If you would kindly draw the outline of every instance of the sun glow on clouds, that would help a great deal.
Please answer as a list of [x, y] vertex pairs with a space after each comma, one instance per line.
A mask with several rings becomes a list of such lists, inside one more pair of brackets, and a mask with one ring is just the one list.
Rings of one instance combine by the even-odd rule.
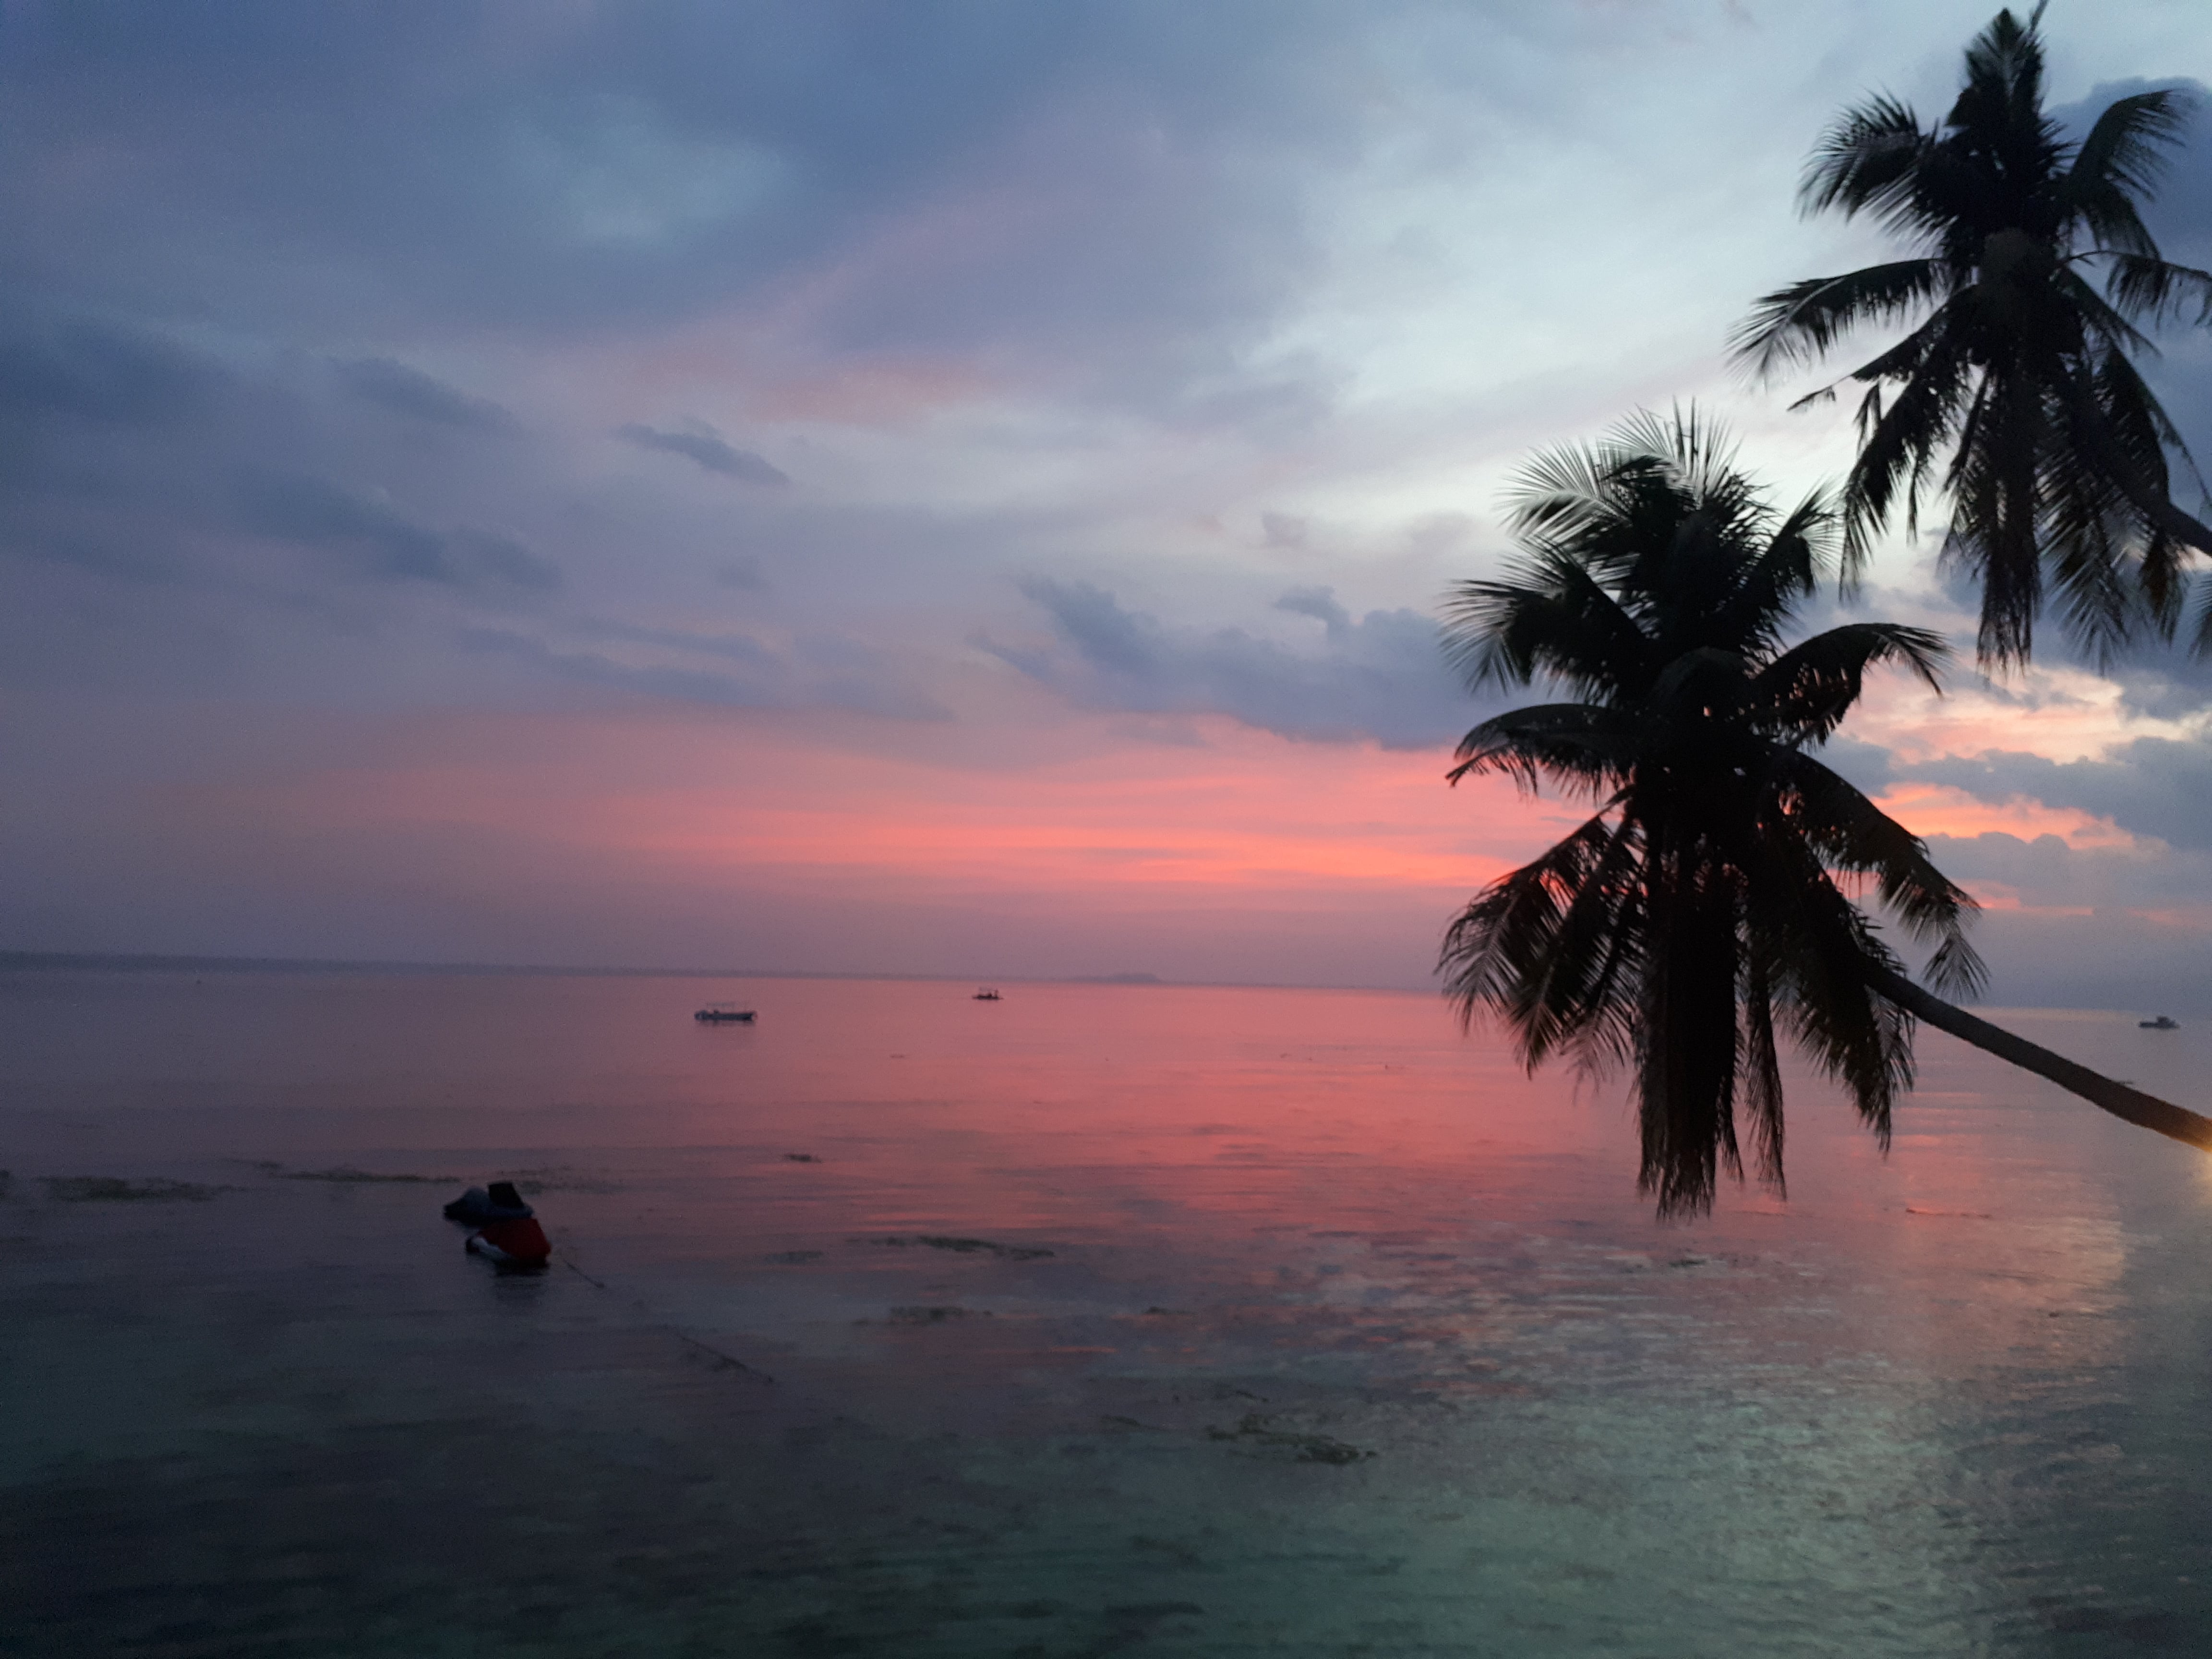
[[[33, 46], [0, 61], [26, 159], [0, 180], [24, 244], [0, 346], [27, 464], [0, 610], [11, 743], [40, 757], [9, 767], [0, 932], [43, 947], [935, 971], [1103, 971], [1419, 985], [1446, 916], [1488, 877], [1534, 856], [1583, 813], [1486, 781], [1447, 790], [1444, 755], [1376, 749], [1446, 738], [1461, 709], [1425, 626], [1447, 583], [1500, 568], [1499, 489], [1533, 447], [1590, 436], [1628, 409], [1694, 397], [1743, 434], [1747, 463], [1787, 495], [1849, 462], [1848, 416], [1784, 414], [1792, 388], [1747, 389], [1723, 371], [1723, 340], [1751, 294], [1885, 256], [1879, 235], [1790, 218], [1796, 167], [1829, 112], [1899, 73], [1930, 100], [1986, 15], [1876, 1], [1746, 25], [1729, 7], [893, 7], [869, 30], [823, 6], [493, 5], [405, 19], [322, 8], [313, 25], [138, 37], [24, 19]], [[2212, 714], [2148, 720], [2109, 681], [2058, 666], [1990, 689], [1961, 664], [1941, 701], [1886, 674], [1845, 731], [1898, 815], [1993, 899], [2192, 920]], [[2209, 76], [2205, 32], [2160, 3], [2066, 30], [2059, 97], [2119, 76]], [[1960, 626], [1917, 562], [1893, 571], [1911, 618]]]
[[[250, 814], [297, 859], [347, 856], [356, 881], [375, 881], [379, 846], [415, 881], [431, 868], [554, 918], [570, 900], [545, 872], [567, 872], [580, 908], [621, 891], [645, 962], [683, 962], [687, 919], [727, 917], [720, 961], [744, 961], [745, 918], [768, 906], [812, 908], [820, 957], [784, 964], [811, 968], [862, 959], [869, 914], [879, 906], [933, 906], [959, 919], [964, 958], [981, 968], [1034, 949], [1039, 916], [1051, 916], [1058, 972], [1115, 971], [1134, 958], [1164, 976], [1329, 979], [1330, 955], [1283, 956], [1284, 916], [1323, 916], [1354, 963], [1382, 963], [1388, 983], [1420, 984], [1449, 915], [1484, 882], [1549, 844], [1581, 813], [1522, 799], [1496, 779], [1447, 787], [1445, 755], [1287, 741], [1219, 718], [1152, 722], [1042, 711], [1001, 753], [973, 753], [974, 730], [945, 725], [906, 728], [860, 717], [764, 714], [706, 719], [662, 708], [617, 716], [465, 715], [392, 734], [373, 763], [307, 769], [194, 805], [214, 822]], [[1276, 943], [1237, 953], [1224, 940], [1242, 927]], [[1338, 974], [1372, 979], [1376, 970], [1335, 957]]]
[[2075, 851], [2093, 850], [2154, 856], [2166, 850], [2164, 842], [2132, 834], [2110, 819], [2071, 808], [2053, 808], [2026, 796], [2014, 796], [2002, 802], [1987, 802], [1954, 787], [1904, 782], [1876, 798], [1881, 809], [1923, 838], [1939, 836], [1965, 839], [1994, 832], [2030, 842], [2043, 836], [2053, 836]]
[[2102, 757], [2121, 744], [2146, 736], [2185, 741], [2212, 732], [2212, 710], [2193, 713], [2185, 719], [2158, 719], [2127, 708], [2122, 685], [2076, 667], [2039, 666], [2029, 669], [2014, 686], [2000, 687], [1962, 672], [1954, 672], [1942, 696], [1900, 676], [1887, 676], [1872, 684], [1849, 729], [1853, 737], [1887, 748], [1900, 763], [1916, 763], [1951, 756], [1972, 756], [1992, 750], [2034, 755], [2058, 763]]
[[1014, 770], [981, 772], [924, 754], [875, 756], [856, 769], [852, 754], [821, 745], [822, 733], [764, 722], [714, 740], [726, 763], [685, 767], [690, 781], [585, 796], [562, 816], [568, 831], [701, 878], [745, 883], [773, 871], [780, 880], [1050, 890], [1074, 906], [1117, 903], [1132, 888], [1203, 889], [1208, 903], [1276, 901], [1289, 889], [1468, 890], [1498, 871], [1523, 842], [1533, 853], [1553, 814], [1490, 784], [1447, 790], [1440, 757], [1387, 753], [1373, 747], [1303, 745], [1214, 718], [1190, 723], [1194, 743], [1168, 744], [1117, 738], [1111, 721], [1076, 723], [1074, 754]]

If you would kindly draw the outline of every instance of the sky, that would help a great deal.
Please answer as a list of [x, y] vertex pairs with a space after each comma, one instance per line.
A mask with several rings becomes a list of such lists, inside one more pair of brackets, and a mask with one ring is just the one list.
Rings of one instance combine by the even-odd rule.
[[[0, 2], [0, 949], [395, 960], [1425, 987], [1453, 909], [1579, 815], [1491, 781], [1445, 786], [1450, 743], [1500, 702], [1457, 684], [1436, 647], [1439, 599], [1510, 556], [1499, 497], [1531, 451], [1594, 437], [1632, 410], [1694, 401], [1734, 429], [1746, 465], [1792, 498], [1849, 464], [1848, 412], [1787, 410], [1803, 383], [1749, 386], [1725, 360], [1728, 331], [1762, 291], [1883, 256], [1877, 231], [1794, 212], [1802, 158], [1843, 104], [1885, 89], [1940, 115], [1988, 3], [1946, 0], [478, 0], [306, 8], [288, 0]], [[2100, 674], [2047, 630], [2035, 669], [1998, 684], [1958, 666], [1943, 696], [1884, 681], [1830, 751], [1982, 899], [1992, 1001], [2212, 1008], [2212, 665], [2146, 651]], [[2202, 0], [2058, 0], [2048, 14], [2052, 101], [2072, 120], [2142, 86], [2212, 84]], [[1972, 635], [1971, 601], [1936, 575], [1934, 533], [1887, 544], [1854, 609]], [[2203, 113], [2152, 216], [2168, 257], [2212, 265], [2212, 109]], [[2212, 335], [2169, 332], [2153, 378], [2200, 456], [2212, 458]]]

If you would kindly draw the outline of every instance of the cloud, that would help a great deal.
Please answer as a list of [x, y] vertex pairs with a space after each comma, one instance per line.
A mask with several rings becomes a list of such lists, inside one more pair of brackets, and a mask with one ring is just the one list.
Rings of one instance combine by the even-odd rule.
[[182, 573], [177, 561], [146, 549], [64, 535], [51, 538], [21, 538], [12, 543], [11, 550], [24, 557], [134, 583], [163, 583], [178, 580]]
[[362, 573], [388, 578], [457, 582], [459, 570], [449, 559], [444, 538], [375, 501], [367, 500], [324, 479], [290, 474], [250, 475], [240, 481], [237, 492], [240, 523], [257, 533], [295, 543], [349, 550]]
[[506, 586], [547, 594], [562, 587], [564, 579], [559, 567], [510, 537], [464, 527], [455, 532], [449, 541], [449, 550], [466, 584], [481, 587]]
[[333, 362], [333, 371], [343, 386], [356, 397], [390, 411], [435, 424], [460, 428], [496, 432], [514, 431], [520, 425], [513, 413], [494, 401], [470, 396], [390, 357]]
[[1224, 714], [1261, 729], [1301, 739], [1343, 742], [1370, 739], [1389, 748], [1418, 749], [1449, 742], [1481, 714], [1444, 665], [1433, 620], [1411, 610], [1375, 611], [1355, 621], [1327, 588], [1295, 589], [1273, 607], [1324, 623], [1326, 651], [1310, 654], [1233, 627], [1208, 630], [1165, 625], [1152, 616], [1127, 609], [1109, 592], [1091, 582], [1031, 577], [1019, 583], [1022, 592], [1047, 612], [1054, 631], [1052, 644], [1024, 647], [979, 638], [981, 648], [1083, 707], [1151, 714]]
[[[1228, 0], [1202, 7], [762, 0], [351, 9], [107, 0], [88, 22], [67, 6], [20, 9], [1, 59], [0, 285], [0, 677], [47, 698], [51, 759], [21, 793], [69, 799], [83, 699], [142, 711], [222, 702], [164, 750], [219, 769], [236, 709], [345, 709], [359, 724], [305, 744], [321, 763], [378, 722], [477, 702], [560, 722], [638, 697], [671, 703], [671, 726], [723, 734], [749, 723], [702, 709], [960, 715], [940, 736], [1012, 771], [1029, 724], [1111, 731], [1155, 762], [1166, 734], [1290, 734], [1313, 774], [1344, 775], [1313, 743], [1439, 744], [1487, 711], [1445, 672], [1424, 608], [1447, 579], [1486, 569], [1498, 538], [1486, 502], [1516, 454], [1716, 382], [1725, 328], [1750, 295], [1790, 276], [1860, 262], [1853, 230], [1790, 216], [1796, 165], [1829, 111], [1918, 59], [1947, 95], [1967, 24], [1893, 0], [1754, 32], [1719, 24], [1711, 7]], [[2194, 758], [2097, 749], [2153, 702], [2174, 721], [2203, 704], [2199, 665], [2127, 668], [2128, 708], [2082, 714], [2083, 747], [2127, 776], [1948, 758], [1974, 790], [2048, 789], [2166, 835], [2197, 799]], [[1950, 750], [2046, 747], [2005, 725], [1911, 744], [1874, 719], [1830, 757], [1872, 787]], [[2094, 62], [2064, 83], [2197, 64], [2185, 27], [2077, 31]], [[1759, 398], [1747, 447], [1811, 474], [1834, 471], [1850, 438]], [[2212, 429], [2212, 359], [2177, 336], [2157, 383], [2189, 430]], [[2205, 244], [2201, 134], [2154, 221], [2178, 258]], [[2189, 875], [2172, 861], [2133, 871], [2140, 895]]]
[[731, 708], [836, 708], [899, 720], [945, 721], [952, 712], [881, 654], [829, 636], [804, 638], [781, 645], [743, 635], [696, 633], [586, 617], [548, 623], [532, 632], [518, 628], [469, 627], [457, 635], [464, 650], [516, 660], [550, 678], [660, 701]]
[[[472, 628], [463, 630], [458, 638], [464, 649], [514, 658], [554, 677], [662, 700], [735, 708], [775, 708], [786, 705], [776, 676], [748, 676], [665, 662], [630, 662], [596, 651], [561, 648], [543, 640], [509, 629]], [[763, 653], [760, 665], [773, 668], [773, 660]]]
[[2212, 849], [2212, 740], [2185, 741], [2146, 737], [2120, 744], [2098, 757], [2058, 762], [2036, 754], [1990, 750], [1972, 757], [1951, 756], [1893, 769], [1899, 778], [1948, 785], [1992, 803], [2024, 796], [2051, 807], [2072, 808], [2112, 821], [2130, 831], [2183, 848]]
[[363, 497], [326, 480], [301, 474], [246, 474], [235, 490], [241, 525], [261, 536], [340, 551], [355, 574], [390, 580], [416, 580], [466, 588], [507, 587], [544, 592], [561, 586], [559, 568], [510, 538], [464, 528], [449, 536], [425, 527], [380, 502]]
[[691, 460], [708, 471], [756, 484], [784, 485], [790, 482], [788, 477], [758, 455], [733, 448], [710, 426], [702, 422], [689, 421], [682, 431], [663, 431], [635, 422], [618, 428], [617, 435], [638, 447], [678, 454]]
[[137, 427], [173, 424], [198, 411], [228, 378], [210, 362], [156, 337], [80, 319], [0, 342], [0, 408], [33, 417], [69, 416], [87, 421]]
[[[1101, 326], [1094, 362], [1176, 349], [1189, 324], [1246, 325], [1255, 298], [1278, 293], [1297, 224], [1284, 174], [1248, 164], [1257, 131], [1280, 143], [1331, 142], [1359, 120], [1363, 100], [1314, 60], [1347, 26], [1312, 5], [1228, 0], [1164, 29], [1146, 6], [842, 6], [787, 0], [542, 9], [463, 3], [367, 19], [334, 12], [300, 20], [249, 6], [210, 27], [197, 9], [121, 0], [92, 28], [35, 9], [18, 21], [0, 87], [26, 154], [0, 182], [0, 216], [19, 236], [18, 270], [45, 289], [133, 307], [179, 289], [229, 321], [338, 330], [367, 295], [434, 326], [559, 331], [617, 318], [671, 321], [705, 315], [764, 285], [816, 283], [813, 320], [833, 343], [955, 342], [1012, 331], [1064, 355], [1079, 315]], [[70, 157], [101, 156], [96, 199], [69, 183]]]
[[1328, 640], [1333, 646], [1350, 640], [1354, 625], [1348, 611], [1335, 599], [1333, 588], [1323, 586], [1293, 588], [1275, 601], [1275, 610], [1304, 616], [1323, 622]]

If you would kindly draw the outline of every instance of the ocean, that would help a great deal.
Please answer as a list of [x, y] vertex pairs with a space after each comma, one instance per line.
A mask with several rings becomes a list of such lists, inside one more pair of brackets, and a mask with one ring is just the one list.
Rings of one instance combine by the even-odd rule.
[[[1315, 990], [1009, 983], [995, 1004], [939, 982], [407, 974], [40, 971], [0, 975], [0, 1649], [9, 1656], [984, 1656], [2124, 1655], [2212, 1647], [2212, 1164], [1930, 1032], [1887, 1158], [1818, 1080], [1793, 1081], [1789, 1196], [1731, 1189], [1709, 1220], [1659, 1224], [1634, 1188], [1634, 1131], [1619, 1085], [1518, 1071], [1493, 1036], [1463, 1036], [1435, 996]], [[2139, 1031], [2133, 1014], [2016, 1011], [1995, 1017], [2088, 1063], [2201, 1108], [2212, 1051], [2202, 1030]], [[505, 1275], [466, 1255], [443, 1201], [503, 1176], [522, 1182], [556, 1246], [549, 1272]], [[758, 1009], [755, 1025], [702, 1026], [692, 1009], [727, 998]]]

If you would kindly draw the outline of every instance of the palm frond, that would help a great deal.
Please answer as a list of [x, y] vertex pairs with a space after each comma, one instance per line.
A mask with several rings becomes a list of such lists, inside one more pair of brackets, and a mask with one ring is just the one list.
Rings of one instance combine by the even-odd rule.
[[1870, 961], [1893, 965], [1896, 960], [1832, 879], [1814, 866], [1798, 872], [1796, 925], [1781, 934], [1788, 947], [1782, 961], [1790, 993], [1783, 1005], [1787, 1026], [1795, 1042], [1824, 1073], [1850, 1091], [1859, 1115], [1885, 1152], [1889, 1146], [1893, 1103], [1914, 1081], [1911, 1018], [1865, 986], [1864, 964]]
[[1962, 991], [1978, 988], [1985, 970], [1965, 938], [1965, 927], [1979, 908], [1975, 900], [1935, 867], [1922, 841], [1883, 811], [1854, 786], [1814, 758], [1796, 750], [1778, 750], [1771, 760], [1780, 816], [1793, 831], [1784, 842], [1801, 845], [1818, 866], [1874, 878], [1881, 901], [1917, 940], [1936, 945], [1945, 985]]
[[2156, 259], [2157, 247], [2140, 219], [2137, 203], [2152, 195], [2174, 149], [2182, 143], [2191, 108], [2188, 98], [2169, 88], [2123, 97], [2104, 108], [2081, 143], [2061, 185], [2065, 198], [2102, 246], [2128, 254]]
[[1813, 490], [1777, 523], [1761, 550], [1741, 565], [1731, 592], [1713, 619], [1716, 636], [1737, 641], [1753, 654], [1765, 657], [1778, 648], [1780, 630], [1798, 603], [1812, 595], [1824, 574], [1838, 562], [1842, 514], [1834, 495], [1826, 489]]
[[1455, 765], [1446, 775], [1452, 785], [1470, 775], [1498, 775], [1510, 777], [1523, 793], [1533, 794], [1546, 780], [1571, 793], [1596, 797], [1615, 787], [1637, 759], [1638, 736], [1633, 717], [1616, 709], [1590, 704], [1551, 704], [1510, 711], [1482, 722], [1465, 734], [1455, 750]]
[[1859, 371], [1855, 377], [1877, 381], [1887, 377], [1890, 362], [1904, 361], [1910, 346], [1911, 375], [1894, 396], [1884, 398], [1881, 384], [1872, 386], [1858, 412], [1860, 450], [1843, 489], [1844, 533], [1842, 560], [1846, 574], [1856, 572], [1871, 554], [1873, 537], [1900, 509], [1908, 534], [1917, 531], [1919, 500], [1935, 461], [1949, 445], [1978, 385], [1979, 377], [1966, 347], [1972, 322], [1954, 304], [1941, 309], [1907, 342]]
[[1899, 663], [1932, 690], [1941, 690], [1939, 671], [1951, 655], [1948, 642], [1939, 634], [1900, 624], [1867, 623], [1843, 625], [1803, 641], [1766, 664], [1752, 678], [1745, 692], [1745, 714], [1755, 728], [1793, 745], [1825, 742], [1862, 696], [1868, 671], [1884, 663]]
[[2153, 252], [2113, 252], [2107, 257], [2106, 291], [2117, 312], [2129, 319], [2145, 318], [2155, 324], [2168, 322], [2193, 306], [2197, 324], [2212, 323], [2212, 272], [2166, 262]]
[[1817, 362], [1848, 335], [1860, 328], [1905, 321], [1948, 291], [1951, 276], [1936, 259], [1919, 258], [1874, 266], [1834, 276], [1808, 279], [1769, 293], [1755, 302], [1751, 315], [1733, 331], [1729, 343], [1731, 356], [1756, 380], [1765, 380], [1786, 369]]
[[1807, 216], [1838, 210], [1848, 218], [1868, 211], [1887, 216], [1908, 200], [1914, 168], [1931, 141], [1908, 106], [1884, 94], [1845, 112], [1818, 140], [1799, 189], [1799, 209]]
[[1641, 672], [1644, 636], [1615, 596], [1600, 582], [1585, 564], [1564, 550], [1548, 549], [1509, 568], [1503, 580], [1461, 582], [1452, 589], [1443, 605], [1445, 654], [1473, 689], [1519, 687], [1545, 676], [1587, 696], [1618, 690]]
[[1529, 864], [1501, 876], [1476, 896], [1447, 929], [1438, 963], [1463, 1025], [1485, 1008], [1503, 1019], [1513, 1033], [1518, 1057], [1531, 1072], [1562, 1047], [1577, 1047], [1594, 1063], [1624, 1056], [1632, 1046], [1634, 1015], [1623, 971], [1643, 935], [1637, 919], [1643, 901], [1637, 879], [1640, 840], [1628, 820], [1613, 823], [1601, 811]]

